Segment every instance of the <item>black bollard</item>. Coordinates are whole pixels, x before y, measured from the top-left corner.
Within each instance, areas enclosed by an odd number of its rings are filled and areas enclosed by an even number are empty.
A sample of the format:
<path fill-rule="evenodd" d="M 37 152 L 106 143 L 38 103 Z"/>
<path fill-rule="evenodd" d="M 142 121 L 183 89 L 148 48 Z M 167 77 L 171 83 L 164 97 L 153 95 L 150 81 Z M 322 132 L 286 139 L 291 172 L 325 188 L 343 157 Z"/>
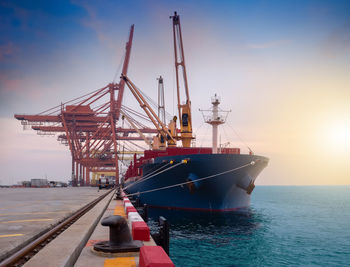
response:
<path fill-rule="evenodd" d="M 122 216 L 116 215 L 112 215 L 114 216 L 109 216 L 103 219 L 101 223 L 104 226 L 109 226 L 109 235 L 110 241 L 105 241 L 99 242 L 94 245 L 94 250 L 104 252 L 110 253 L 127 252 L 135 252 L 139 251 L 141 246 L 143 246 L 142 241 L 133 241 L 130 232 L 127 222 Z"/>
<path fill-rule="evenodd" d="M 115 201 L 116 200 L 122 200 L 123 198 L 121 195 L 121 190 L 120 186 L 119 186 L 116 191 Z"/>
<path fill-rule="evenodd" d="M 169 228 L 169 224 L 167 220 L 162 216 L 160 216 L 159 219 L 160 229 L 160 233 L 163 238 L 162 239 L 162 246 L 166 253 L 169 255 L 169 247 L 170 241 Z"/>
<path fill-rule="evenodd" d="M 144 204 L 143 207 L 143 212 L 142 216 L 145 222 L 148 222 L 148 208 L 147 204 Z"/>
<path fill-rule="evenodd" d="M 160 216 L 159 219 L 159 224 L 160 228 L 159 229 L 159 233 L 152 234 L 152 237 L 158 246 L 161 246 L 168 255 L 169 255 L 169 243 L 170 239 L 169 230 L 169 224 L 167 220 L 162 216 Z"/>

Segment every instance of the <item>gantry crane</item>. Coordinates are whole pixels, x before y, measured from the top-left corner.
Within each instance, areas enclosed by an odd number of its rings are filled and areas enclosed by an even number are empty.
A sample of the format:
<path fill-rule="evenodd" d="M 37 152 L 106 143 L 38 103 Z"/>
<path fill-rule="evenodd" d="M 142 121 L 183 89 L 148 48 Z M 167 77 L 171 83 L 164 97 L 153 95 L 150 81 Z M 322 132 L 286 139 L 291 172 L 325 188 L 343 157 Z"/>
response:
<path fill-rule="evenodd" d="M 36 115 L 15 115 L 16 119 L 20 120 L 23 126 L 29 125 L 40 134 L 53 134 L 60 133 L 57 140 L 70 147 L 72 159 L 72 185 L 82 184 L 89 185 L 90 181 L 90 172 L 113 171 L 116 177 L 116 182 L 119 183 L 118 154 L 121 150 L 118 141 L 123 140 L 143 140 L 154 149 L 163 149 L 167 146 L 176 146 L 176 141 L 181 139 L 183 147 L 190 147 L 193 138 L 192 131 L 191 103 L 189 95 L 180 20 L 176 12 L 171 16 L 173 23 L 174 49 L 178 108 L 180 127 L 179 136 L 176 127 L 176 115 L 166 126 L 164 113 L 164 99 L 159 108 L 160 114 L 156 114 L 148 104 L 142 94 L 127 76 L 133 37 L 134 25 L 131 26 L 128 40 L 126 46 L 121 78 L 119 83 L 111 83 L 100 89 L 47 110 Z M 156 129 L 148 128 L 141 123 L 129 117 L 128 113 L 136 113 L 122 104 L 125 82 L 137 100 L 148 116 Z M 122 113 L 122 119 L 126 118 L 132 128 L 116 127 Z M 182 72 L 183 89 L 185 93 L 185 103 L 181 105 L 180 86 L 180 72 Z M 158 134 L 153 137 L 153 144 L 150 143 L 149 138 L 143 134 Z M 163 82 L 160 77 L 158 86 L 163 86 Z M 116 91 L 118 91 L 117 99 L 115 99 Z M 130 136 L 130 134 L 138 134 L 138 136 Z"/>
<path fill-rule="evenodd" d="M 40 134 L 50 134 L 61 133 L 58 137 L 58 141 L 69 146 L 72 158 L 72 184 L 90 185 L 90 172 L 112 171 L 115 172 L 116 182 L 119 183 L 118 154 L 118 140 L 143 140 L 141 137 L 129 136 L 129 134 L 141 132 L 144 133 L 157 133 L 157 130 L 144 127 L 137 130 L 118 127 L 116 125 L 122 111 L 122 101 L 125 83 L 122 78 L 118 83 L 111 83 L 104 87 L 93 92 L 50 109 L 36 115 L 15 115 L 16 119 L 20 120 L 23 125 L 29 125 Z M 128 41 L 126 45 L 124 61 L 122 71 L 123 75 L 127 74 L 133 38 L 134 25 L 132 25 L 130 31 Z M 115 100 L 116 91 L 118 91 L 118 96 Z"/>

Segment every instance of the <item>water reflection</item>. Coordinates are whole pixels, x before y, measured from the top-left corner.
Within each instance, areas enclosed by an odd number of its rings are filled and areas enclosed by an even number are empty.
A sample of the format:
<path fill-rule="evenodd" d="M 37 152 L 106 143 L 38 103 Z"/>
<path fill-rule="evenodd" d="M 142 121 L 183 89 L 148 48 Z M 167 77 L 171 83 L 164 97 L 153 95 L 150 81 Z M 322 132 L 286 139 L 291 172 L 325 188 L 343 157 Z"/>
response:
<path fill-rule="evenodd" d="M 250 209 L 235 212 L 217 213 L 180 211 L 174 210 L 149 209 L 149 214 L 150 222 L 154 223 L 158 221 L 159 216 L 165 217 L 170 223 L 173 229 L 180 229 L 186 231 L 196 231 L 197 228 L 214 228 L 218 229 L 222 228 L 229 227 L 233 230 L 243 231 L 247 233 L 254 231 L 254 229 L 258 228 L 262 220 L 261 215 L 257 214 L 254 210 Z"/>
<path fill-rule="evenodd" d="M 206 261 L 211 261 L 213 257 L 220 257 L 222 262 L 221 266 L 231 266 L 233 258 L 236 264 L 244 257 L 246 261 L 248 256 L 252 262 L 261 263 L 261 260 L 268 247 L 264 240 L 264 233 L 266 232 L 267 218 L 252 209 L 238 212 L 222 213 L 211 213 L 150 209 L 149 212 L 149 224 L 151 227 L 151 231 L 156 231 L 158 223 L 158 216 L 164 216 L 170 222 L 170 254 L 176 266 L 204 266 Z"/>
<path fill-rule="evenodd" d="M 170 234 L 171 238 L 182 239 L 180 238 L 196 240 L 207 240 L 208 242 L 212 242 L 218 245 L 224 245 L 232 240 L 237 239 L 247 238 L 260 228 L 262 222 L 260 216 L 250 209 L 245 211 L 225 213 L 211 213 L 195 212 L 179 211 L 157 210 L 152 209 L 150 212 L 150 220 L 151 230 L 155 229 L 158 224 L 158 217 L 161 216 L 165 217 L 170 223 Z"/>

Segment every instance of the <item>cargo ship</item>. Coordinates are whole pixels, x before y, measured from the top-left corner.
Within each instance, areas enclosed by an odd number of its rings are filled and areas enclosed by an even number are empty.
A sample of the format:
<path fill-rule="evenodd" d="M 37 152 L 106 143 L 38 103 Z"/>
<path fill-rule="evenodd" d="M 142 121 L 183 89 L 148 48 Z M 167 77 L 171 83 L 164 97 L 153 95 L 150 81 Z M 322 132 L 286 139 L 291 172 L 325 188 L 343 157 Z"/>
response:
<path fill-rule="evenodd" d="M 192 127 L 191 104 L 188 87 L 184 52 L 179 14 L 175 13 L 171 17 L 173 31 L 178 109 L 180 130 L 177 126 L 177 119 L 176 115 L 167 126 L 162 111 L 164 100 L 158 97 L 158 115 L 151 108 L 138 89 L 126 75 L 122 74 L 123 79 L 158 131 L 158 135 L 153 137 L 152 143 L 148 142 L 152 149 L 144 150 L 144 155 L 139 158 L 135 154 L 123 177 L 123 190 L 130 196 L 139 200 L 141 204 L 146 204 L 150 207 L 172 209 L 218 212 L 240 210 L 250 206 L 250 196 L 255 186 L 255 181 L 260 172 L 266 167 L 269 161 L 266 157 L 254 155 L 250 150 L 249 154 L 241 154 L 239 148 L 218 147 L 217 142 L 218 125 L 225 123 L 225 119 L 220 115 L 218 106 L 220 101 L 216 94 L 212 100 L 211 116 L 206 117 L 206 122 L 212 126 L 213 134 L 212 147 L 193 147 L 193 137 Z M 181 102 L 180 91 L 185 91 L 185 101 Z M 176 146 L 180 140 L 183 146 Z M 158 95 L 165 95 L 158 90 Z M 162 85 L 161 78 L 158 84 Z"/>

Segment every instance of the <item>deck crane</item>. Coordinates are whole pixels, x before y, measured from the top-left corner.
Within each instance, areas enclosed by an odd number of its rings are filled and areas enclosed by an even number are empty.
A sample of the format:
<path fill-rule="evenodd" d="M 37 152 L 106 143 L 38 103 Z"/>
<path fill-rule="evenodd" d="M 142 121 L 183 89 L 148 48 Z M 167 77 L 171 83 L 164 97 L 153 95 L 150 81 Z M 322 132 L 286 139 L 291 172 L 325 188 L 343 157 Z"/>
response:
<path fill-rule="evenodd" d="M 153 144 L 153 149 L 164 149 L 166 142 L 168 146 L 176 146 L 176 140 L 175 131 L 173 131 L 166 126 L 151 107 L 143 96 L 139 89 L 136 86 L 126 75 L 122 74 L 121 78 L 123 79 L 138 102 L 140 106 L 145 112 L 156 128 L 158 132 L 158 136 L 154 137 Z"/>
<path fill-rule="evenodd" d="M 169 17 L 172 19 L 173 25 L 174 51 L 175 60 L 176 80 L 177 93 L 178 107 L 179 118 L 180 124 L 180 134 L 182 142 L 183 147 L 191 147 L 191 140 L 194 139 L 192 132 L 191 104 L 189 93 L 187 78 L 185 61 L 181 30 L 180 19 L 179 14 L 178 16 L 176 11 L 174 15 Z M 182 70 L 183 78 L 182 77 L 186 98 L 185 104 L 181 104 L 180 89 L 180 80 L 179 75 Z"/>
<path fill-rule="evenodd" d="M 148 138 L 144 135 L 140 129 L 139 130 L 137 126 L 136 126 L 132 120 L 125 112 L 121 110 L 120 112 L 128 122 L 133 129 L 134 129 L 150 148 L 152 147 L 152 145 Z"/>

